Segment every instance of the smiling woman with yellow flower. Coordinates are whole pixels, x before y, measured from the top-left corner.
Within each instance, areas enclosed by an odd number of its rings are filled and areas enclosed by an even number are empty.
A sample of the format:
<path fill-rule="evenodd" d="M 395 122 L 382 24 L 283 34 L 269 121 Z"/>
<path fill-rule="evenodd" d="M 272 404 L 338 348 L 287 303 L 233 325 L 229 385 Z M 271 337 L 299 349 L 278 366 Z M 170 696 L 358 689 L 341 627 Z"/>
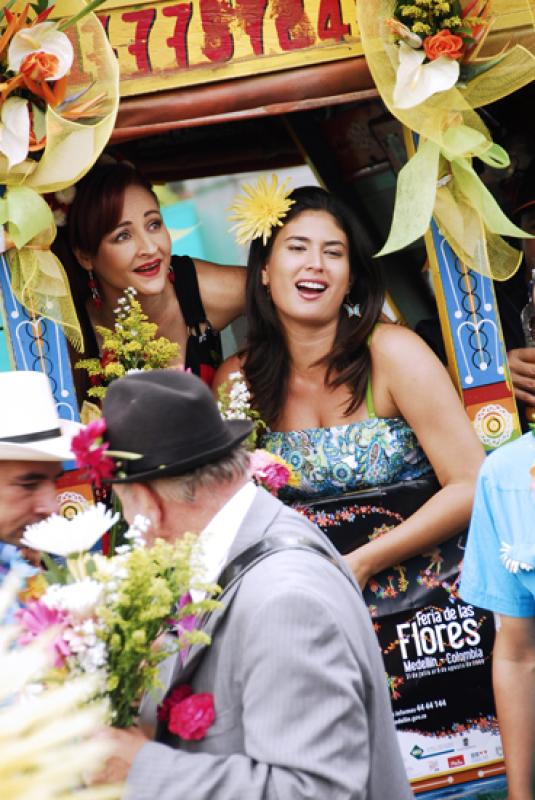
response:
<path fill-rule="evenodd" d="M 246 295 L 248 338 L 244 352 L 226 361 L 216 374 L 215 385 L 220 387 L 236 370 L 243 370 L 257 412 L 269 427 L 258 445 L 289 463 L 300 475 L 300 487 L 283 489 L 288 501 L 305 501 L 430 476 L 434 471 L 442 488 L 406 521 L 347 556 L 361 586 L 374 574 L 430 549 L 464 528 L 469 520 L 476 475 L 484 454 L 445 370 L 421 339 L 405 328 L 380 322 L 383 296 L 376 264 L 362 254 L 356 222 L 351 211 L 337 198 L 318 187 L 303 187 L 293 191 L 265 182 L 246 189 L 246 195 L 234 204 L 232 218 L 240 236 L 250 239 Z"/>

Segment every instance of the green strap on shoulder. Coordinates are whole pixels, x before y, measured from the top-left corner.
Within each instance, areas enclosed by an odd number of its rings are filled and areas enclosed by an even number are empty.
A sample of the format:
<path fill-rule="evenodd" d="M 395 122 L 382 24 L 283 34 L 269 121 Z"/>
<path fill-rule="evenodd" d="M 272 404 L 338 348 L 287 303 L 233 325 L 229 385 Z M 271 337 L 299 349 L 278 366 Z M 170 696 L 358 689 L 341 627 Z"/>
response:
<path fill-rule="evenodd" d="M 367 410 L 368 418 L 376 418 L 377 416 L 374 405 L 373 401 L 373 397 L 371 379 L 371 369 L 369 374 L 366 389 L 366 393 L 365 397 Z M 368 348 L 371 344 L 371 340 L 377 326 L 375 325 L 370 333 L 367 338 Z"/>

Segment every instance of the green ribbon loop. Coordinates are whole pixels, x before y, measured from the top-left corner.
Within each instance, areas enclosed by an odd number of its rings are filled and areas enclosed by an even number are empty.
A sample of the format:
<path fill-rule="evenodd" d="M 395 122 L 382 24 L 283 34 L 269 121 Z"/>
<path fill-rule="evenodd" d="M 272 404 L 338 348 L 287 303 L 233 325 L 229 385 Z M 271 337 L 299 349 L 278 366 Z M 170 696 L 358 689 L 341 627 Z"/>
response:
<path fill-rule="evenodd" d="M 399 250 L 410 244 L 425 234 L 431 222 L 437 189 L 440 149 L 436 143 L 426 140 L 421 143 L 413 157 L 404 165 L 398 176 L 394 213 L 390 232 L 386 243 L 376 255 L 383 256 Z"/>
<path fill-rule="evenodd" d="M 50 208 L 44 199 L 34 190 L 24 186 L 9 186 L 3 198 L 0 198 L 0 224 L 6 225 L 9 236 L 14 244 L 19 250 L 42 232 L 54 227 L 53 215 Z"/>
<path fill-rule="evenodd" d="M 470 160 L 475 157 L 494 168 L 506 168 L 510 162 L 508 154 L 502 147 L 488 139 L 483 133 L 464 124 L 450 126 L 443 134 L 442 145 L 430 140 L 421 140 L 416 152 L 399 173 L 393 218 L 390 232 L 384 247 L 375 255 L 382 256 L 395 252 L 411 244 L 426 233 L 434 213 L 441 158 L 449 163 L 449 173 L 453 179 L 452 190 L 456 196 L 462 195 L 466 203 L 476 210 L 487 230 L 496 235 L 525 238 L 530 236 L 509 220 L 473 168 Z"/>
<path fill-rule="evenodd" d="M 472 207 L 478 210 L 485 225 L 491 232 L 499 235 L 522 238 L 530 238 L 528 234 L 512 222 L 503 212 L 493 196 L 483 183 L 468 160 L 464 158 L 458 158 L 451 162 L 452 174 L 455 180 L 456 188 L 465 198 Z"/>

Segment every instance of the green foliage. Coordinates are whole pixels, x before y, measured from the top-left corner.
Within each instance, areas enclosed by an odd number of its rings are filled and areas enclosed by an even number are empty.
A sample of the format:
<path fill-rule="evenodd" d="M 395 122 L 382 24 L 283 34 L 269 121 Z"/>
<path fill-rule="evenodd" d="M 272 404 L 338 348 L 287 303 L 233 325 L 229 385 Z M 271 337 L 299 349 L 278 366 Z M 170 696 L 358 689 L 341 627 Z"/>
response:
<path fill-rule="evenodd" d="M 76 367 L 86 370 L 91 379 L 97 384 L 89 388 L 88 395 L 100 399 L 104 398 L 109 383 L 133 370 L 149 370 L 167 367 L 178 356 L 179 348 L 177 344 L 164 337 L 156 337 L 157 325 L 148 321 L 148 317 L 142 310 L 141 305 L 135 297 L 136 291 L 130 287 L 124 291 L 124 297 L 119 299 L 116 311 L 116 321 L 113 330 L 98 325 L 96 329 L 102 340 L 102 354 L 100 358 L 83 359 L 77 362 Z"/>
<path fill-rule="evenodd" d="M 158 686 L 158 664 L 170 655 L 170 649 L 158 646 L 156 640 L 165 631 L 170 618 L 177 620 L 193 614 L 198 617 L 220 606 L 218 602 L 210 598 L 176 609 L 177 600 L 189 591 L 191 587 L 203 589 L 210 595 L 216 594 L 217 587 L 194 584 L 194 549 L 196 537 L 188 535 L 172 544 L 159 539 L 149 548 L 138 548 L 129 553 L 123 565 L 127 575 L 121 580 L 115 596 L 97 611 L 104 625 L 100 635 L 107 645 L 107 690 L 112 706 L 112 722 L 117 727 L 129 727 L 136 719 L 138 701 L 142 694 Z M 175 641 L 176 650 L 193 643 L 209 643 L 209 638 L 201 631 L 195 630 L 183 634 Z M 97 578 L 106 583 L 115 580 L 105 567 Z"/>

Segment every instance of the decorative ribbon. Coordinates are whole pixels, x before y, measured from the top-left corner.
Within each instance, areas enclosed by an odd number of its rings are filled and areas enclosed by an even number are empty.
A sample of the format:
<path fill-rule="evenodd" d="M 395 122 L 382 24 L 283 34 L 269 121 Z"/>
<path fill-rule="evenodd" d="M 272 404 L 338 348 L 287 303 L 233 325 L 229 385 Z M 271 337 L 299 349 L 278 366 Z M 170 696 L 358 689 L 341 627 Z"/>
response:
<path fill-rule="evenodd" d="M 535 79 L 535 22 L 531 0 L 518 0 L 528 24 L 517 32 L 508 31 L 508 42 L 517 34 L 523 45 L 513 43 L 505 53 L 492 54 L 492 36 L 488 37 L 480 59 L 461 68 L 461 79 L 455 87 L 432 95 L 425 101 L 409 109 L 396 108 L 393 98 L 396 75 L 395 47 L 388 42 L 384 20 L 393 16 L 396 4 L 394 0 L 357 3 L 358 21 L 364 53 L 375 83 L 390 112 L 421 138 L 415 154 L 399 173 L 393 221 L 387 242 L 378 255 L 390 253 L 410 244 L 426 232 L 433 216 L 455 253 L 471 268 L 499 280 L 505 280 L 513 274 L 521 262 L 521 253 L 506 243 L 501 236 L 528 238 L 527 234 L 511 222 L 502 211 L 473 168 L 471 161 L 474 156 L 493 167 L 503 168 L 509 165 L 508 154 L 493 142 L 489 131 L 474 109 L 498 100 Z"/>
<path fill-rule="evenodd" d="M 524 238 L 530 236 L 510 221 L 472 167 L 471 159 L 475 156 L 491 167 L 506 167 L 509 163 L 509 157 L 504 149 L 488 140 L 482 133 L 461 123 L 448 129 L 443 136 L 443 147 L 430 140 L 422 141 L 414 155 L 400 171 L 391 231 L 386 243 L 378 255 L 386 255 L 402 248 L 424 235 L 434 214 L 441 231 L 458 257 L 471 268 L 502 280 L 511 276 L 519 266 L 522 254 L 499 238 L 503 236 Z M 438 179 L 442 172 L 453 180 Z M 493 255 L 491 269 L 490 251 Z"/>
<path fill-rule="evenodd" d="M 5 226 L 1 251 L 6 252 L 11 273 L 11 286 L 16 299 L 34 316 L 42 316 L 62 326 L 67 336 L 75 348 L 82 349 L 83 340 L 67 277 L 61 263 L 49 249 L 57 233 L 51 209 L 43 198 L 34 190 L 24 186 L 11 186 L 6 189 L 0 200 L 0 225 Z"/>
<path fill-rule="evenodd" d="M 52 213 L 41 194 L 58 191 L 75 183 L 90 169 L 106 145 L 113 129 L 119 102 L 119 70 L 117 61 L 101 24 L 95 14 L 89 14 L 68 29 L 79 63 L 74 65 L 69 76 L 66 100 L 56 108 L 47 107 L 45 117 L 46 145 L 39 161 L 30 158 L 10 169 L 4 156 L 0 156 L 0 183 L 5 187 L 0 202 L 0 224 L 5 226 L 3 244 L 0 237 L 0 252 L 6 252 L 11 269 L 12 289 L 19 302 L 33 315 L 42 316 L 62 325 L 68 338 L 77 349 L 82 349 L 82 336 L 66 275 L 60 262 L 50 250 L 56 231 Z M 59 0 L 54 9 L 54 16 L 71 16 L 85 6 L 78 0 Z"/>

